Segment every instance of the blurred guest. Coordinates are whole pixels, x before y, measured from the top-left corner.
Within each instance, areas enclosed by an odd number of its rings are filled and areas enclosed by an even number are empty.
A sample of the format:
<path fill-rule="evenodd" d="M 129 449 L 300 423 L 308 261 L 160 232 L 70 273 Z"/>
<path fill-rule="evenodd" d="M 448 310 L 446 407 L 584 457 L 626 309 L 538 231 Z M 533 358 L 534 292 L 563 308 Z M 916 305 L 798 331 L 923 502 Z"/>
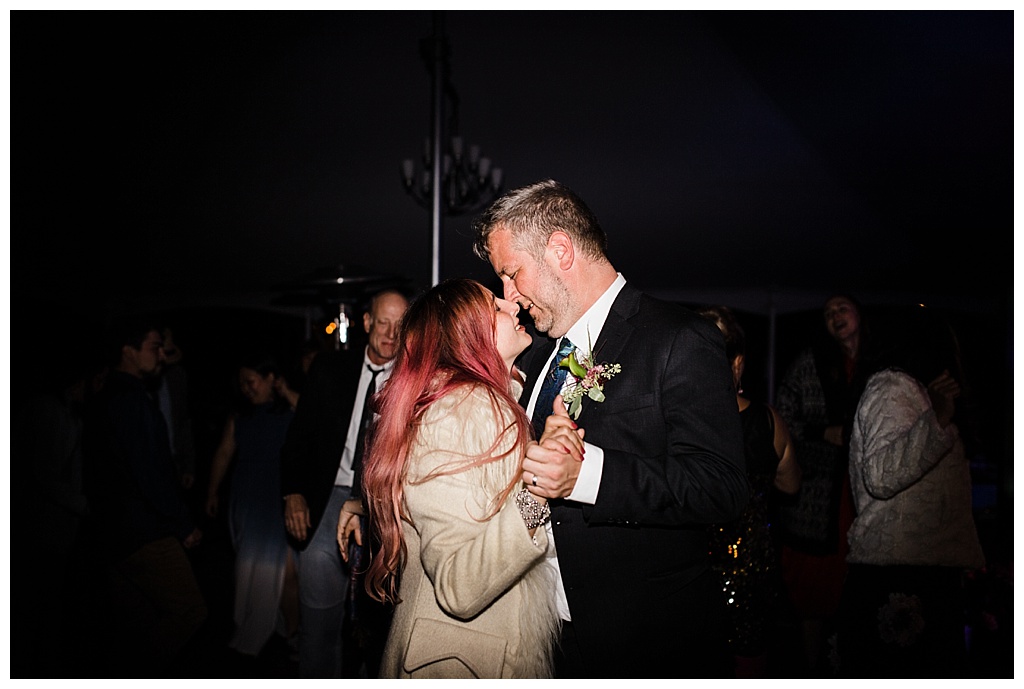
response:
<path fill-rule="evenodd" d="M 300 369 L 303 374 L 307 375 L 315 357 L 321 352 L 333 350 L 328 338 L 322 334 L 309 337 L 303 344 L 300 350 L 299 363 Z"/>
<path fill-rule="evenodd" d="M 131 677 L 160 677 L 205 621 L 208 610 L 185 550 L 197 546 L 202 537 L 180 495 L 165 421 L 147 383 L 159 375 L 165 359 L 161 329 L 147 321 L 130 318 L 113 322 L 106 342 L 112 366 L 85 426 L 86 469 L 85 484 L 98 529 L 98 545 L 104 549 L 109 577 L 110 613 L 114 636 L 109 646 L 111 672 L 123 670 Z"/>
<path fill-rule="evenodd" d="M 767 651 L 775 629 L 773 624 L 781 582 L 777 552 L 771 528 L 769 503 L 774 489 L 791 496 L 799 490 L 800 471 L 785 422 L 774 408 L 763 402 L 753 402 L 744 396 L 740 385 L 746 362 L 746 344 L 745 333 L 732 310 L 724 306 L 710 306 L 697 312 L 718 325 L 725 339 L 727 357 L 730 361 L 743 430 L 747 478 L 750 485 L 750 499 L 742 515 L 734 522 L 712 526 L 711 534 L 713 567 L 719 575 L 725 603 L 730 615 L 729 643 L 734 655 L 736 677 L 767 677 Z"/>
<path fill-rule="evenodd" d="M 296 633 L 298 622 L 297 554 L 288 543 L 282 510 L 280 488 L 280 454 L 293 414 L 289 401 L 277 394 L 277 363 L 265 353 L 251 353 L 242 357 L 237 373 L 238 385 L 245 402 L 244 408 L 229 415 L 212 462 L 205 512 L 211 517 L 218 516 L 221 490 L 230 473 L 228 503 L 229 511 L 228 526 L 235 552 L 234 630 L 228 646 L 244 654 L 257 657 L 275 632 L 289 640 Z"/>
<path fill-rule="evenodd" d="M 77 561 L 80 532 L 89 510 L 83 487 L 83 419 L 86 406 L 102 384 L 103 374 L 98 364 L 81 351 L 55 352 L 46 365 L 35 372 L 33 387 L 16 396 L 11 418 L 11 479 L 12 515 L 20 515 L 31 528 L 15 540 L 19 560 L 32 564 L 30 575 L 19 577 L 11 598 L 13 627 L 11 656 L 13 677 L 47 677 L 62 676 L 55 666 L 66 659 L 70 635 L 68 615 L 75 603 L 76 579 L 82 575 L 82 563 Z"/>
<path fill-rule="evenodd" d="M 554 584 L 556 572 L 544 557 L 550 540 L 543 525 L 551 516 L 545 498 L 533 498 L 523 484 L 522 461 L 531 438 L 530 422 L 516 400 L 522 384 L 514 378 L 514 359 L 531 343 L 531 336 L 518 323 L 519 306 L 497 297 L 474 280 L 458 279 L 442 282 L 413 303 L 403 324 L 392 377 L 378 397 L 380 416 L 365 459 L 364 496 L 373 526 L 380 533 L 380 552 L 371 562 L 366 581 L 376 597 L 397 604 L 380 674 L 381 678 L 551 678 L 553 653 L 559 626 Z M 547 423 L 575 428 L 565 411 Z M 570 429 L 580 460 L 583 441 Z"/>
<path fill-rule="evenodd" d="M 296 401 L 303 388 L 314 359 L 321 352 L 334 350 L 330 343 L 330 337 L 324 333 L 318 333 L 304 340 L 298 347 L 293 349 L 287 358 L 277 378 L 279 389 L 279 394 L 285 394 Z"/>
<path fill-rule="evenodd" d="M 849 429 L 863 383 L 866 362 L 870 359 L 870 333 L 860 304 L 850 295 L 838 294 L 827 299 L 823 308 L 823 329 L 817 330 L 812 345 L 800 353 L 786 372 L 777 392 L 776 406 L 791 431 L 802 478 L 796 499 L 779 507 L 783 530 L 782 572 L 788 599 L 799 622 L 806 673 L 828 675 L 827 640 L 832 633 L 846 571 L 846 534 L 853 517 L 848 474 Z"/>
<path fill-rule="evenodd" d="M 283 372 L 275 377 L 274 382 L 274 392 L 289 408 L 293 413 L 297 406 L 300 395 L 296 385 Z"/>
<path fill-rule="evenodd" d="M 963 579 L 968 571 L 986 564 L 973 517 L 970 468 L 955 418 L 963 378 L 955 337 L 945 321 L 921 306 L 909 317 L 905 332 L 884 359 L 879 371 L 869 378 L 857 410 L 850 446 L 850 473 L 857 516 L 849 530 L 849 571 L 845 585 L 838 650 L 843 675 L 854 677 L 968 677 L 965 640 L 966 604 Z"/>
<path fill-rule="evenodd" d="M 375 295 L 362 319 L 368 345 L 361 349 L 321 351 L 314 358 L 281 454 L 282 495 L 285 503 L 285 527 L 300 551 L 299 560 L 300 625 L 299 630 L 299 671 L 302 678 L 337 678 L 342 676 L 342 659 L 347 652 L 343 633 L 350 572 L 342 560 L 337 539 L 337 527 L 343 504 L 349 499 L 362 451 L 361 430 L 366 396 L 376 391 L 387 377 L 396 351 L 399 325 L 409 301 L 398 291 L 386 290 Z"/>
<path fill-rule="evenodd" d="M 181 485 L 186 491 L 194 486 L 196 467 L 196 454 L 189 398 L 188 375 L 182 362 L 184 353 L 174 339 L 173 332 L 170 327 L 163 327 L 162 332 L 164 346 L 165 362 L 158 380 L 157 395 L 161 410 L 166 420 L 175 465 Z"/>

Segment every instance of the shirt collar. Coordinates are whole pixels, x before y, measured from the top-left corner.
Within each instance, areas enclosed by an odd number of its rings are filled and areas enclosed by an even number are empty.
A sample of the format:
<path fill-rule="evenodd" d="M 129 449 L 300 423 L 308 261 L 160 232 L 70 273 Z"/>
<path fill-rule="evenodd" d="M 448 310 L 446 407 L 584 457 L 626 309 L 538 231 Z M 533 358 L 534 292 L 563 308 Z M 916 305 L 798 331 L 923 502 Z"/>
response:
<path fill-rule="evenodd" d="M 364 371 L 366 366 L 370 367 L 373 371 L 390 371 L 393 365 L 394 359 L 389 360 L 383 365 L 379 365 L 372 363 L 368 355 L 368 348 L 364 352 Z"/>

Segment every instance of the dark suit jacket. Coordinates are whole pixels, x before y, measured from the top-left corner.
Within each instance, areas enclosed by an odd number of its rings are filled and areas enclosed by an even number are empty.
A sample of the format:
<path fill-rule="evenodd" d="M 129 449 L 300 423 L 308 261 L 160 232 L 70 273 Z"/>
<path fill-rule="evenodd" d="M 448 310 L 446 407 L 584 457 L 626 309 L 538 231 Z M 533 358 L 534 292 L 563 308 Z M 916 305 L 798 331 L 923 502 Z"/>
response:
<path fill-rule="evenodd" d="M 551 518 L 560 568 L 575 631 L 588 669 L 594 677 L 701 676 L 722 646 L 711 642 L 721 640 L 724 606 L 709 574 L 707 525 L 738 518 L 748 498 L 740 420 L 722 336 L 715 325 L 685 308 L 649 297 L 627 283 L 617 297 L 594 348 L 596 362 L 619 363 L 623 370 L 603 386 L 606 398 L 601 404 L 585 398 L 577 423 L 587 431 L 584 440 L 604 449 L 603 474 L 594 506 L 564 500 L 553 501 Z M 525 405 L 556 341 L 537 337 L 519 364 L 528 378 L 520 401 Z"/>
<path fill-rule="evenodd" d="M 300 550 L 307 546 L 320 523 L 333 488 L 351 419 L 366 347 L 360 346 L 347 350 L 321 352 L 315 357 L 311 366 L 281 453 L 282 469 L 282 496 L 298 493 L 304 496 L 310 512 L 311 530 L 305 542 L 296 543 Z"/>
<path fill-rule="evenodd" d="M 102 536 L 96 542 L 117 560 L 125 557 L 147 544 L 169 536 L 183 540 L 196 528 L 187 505 L 180 496 L 165 419 L 143 380 L 113 369 L 107 376 L 105 385 L 90 407 L 83 428 L 84 472 L 85 488 L 94 523 Z"/>

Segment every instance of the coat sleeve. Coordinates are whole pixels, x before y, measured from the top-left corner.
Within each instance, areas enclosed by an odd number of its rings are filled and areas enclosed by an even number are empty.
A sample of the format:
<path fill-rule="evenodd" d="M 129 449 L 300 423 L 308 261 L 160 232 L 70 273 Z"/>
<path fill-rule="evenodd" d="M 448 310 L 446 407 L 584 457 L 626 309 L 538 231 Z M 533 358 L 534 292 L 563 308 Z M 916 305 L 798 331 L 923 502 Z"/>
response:
<path fill-rule="evenodd" d="M 548 535 L 543 527 L 536 530 L 534 544 L 514 503 L 509 499 L 492 518 L 486 519 L 491 499 L 518 468 L 521 458 L 507 454 L 503 459 L 456 473 L 406 483 L 405 496 L 410 516 L 421 541 L 421 551 L 409 557 L 419 557 L 441 608 L 458 619 L 469 619 L 484 610 L 545 555 Z M 460 463 L 489 449 L 500 432 L 486 393 L 475 392 L 457 403 L 455 409 L 441 401 L 425 417 L 420 431 L 414 475 L 421 478 L 434 469 Z M 513 441 L 510 433 L 502 448 L 507 452 Z M 447 397 L 460 396 L 457 391 Z"/>
<path fill-rule="evenodd" d="M 877 499 L 889 499 L 913 484 L 934 468 L 951 449 L 958 435 L 955 425 L 950 424 L 945 430 L 941 427 L 932 408 L 927 391 L 911 377 L 903 373 L 885 371 L 873 377 L 867 385 L 858 408 L 856 422 L 860 439 L 860 452 L 854 453 L 863 459 L 854 469 L 859 471 L 866 490 Z"/>
<path fill-rule="evenodd" d="M 327 413 L 332 407 L 331 399 L 339 394 L 334 388 L 337 384 L 338 376 L 336 370 L 339 364 L 326 355 L 315 357 L 307 379 L 307 386 L 300 397 L 286 435 L 286 440 L 281 450 L 281 491 L 282 497 L 292 494 L 302 494 L 308 500 L 308 488 L 314 480 L 311 475 L 315 467 L 318 438 L 329 433 L 339 438 L 338 444 L 343 445 L 343 434 L 324 430 L 325 419 L 331 418 Z M 339 418 L 338 425 L 345 424 L 346 420 Z M 342 446 L 336 452 L 340 459 Z"/>

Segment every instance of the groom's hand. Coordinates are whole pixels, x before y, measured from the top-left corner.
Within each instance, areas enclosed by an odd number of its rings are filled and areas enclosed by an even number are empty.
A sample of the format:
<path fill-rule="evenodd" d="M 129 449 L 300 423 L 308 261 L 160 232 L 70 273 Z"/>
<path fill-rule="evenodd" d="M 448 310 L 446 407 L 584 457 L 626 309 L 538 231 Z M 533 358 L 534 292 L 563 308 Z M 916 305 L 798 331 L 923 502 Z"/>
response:
<path fill-rule="evenodd" d="M 530 492 L 540 497 L 550 498 L 565 497 L 571 494 L 576 482 L 585 450 L 583 442 L 584 430 L 577 427 L 568 414 L 560 395 L 553 402 L 551 415 L 546 419 L 544 431 L 539 441 L 529 443 L 523 465 L 523 480 Z"/>
<path fill-rule="evenodd" d="M 584 429 L 580 429 L 570 417 L 561 395 L 557 395 L 552 404 L 552 413 L 545 419 L 545 428 L 537 442 L 542 446 L 552 450 L 561 449 L 579 461 L 584 459 L 585 446 L 583 441 Z"/>

